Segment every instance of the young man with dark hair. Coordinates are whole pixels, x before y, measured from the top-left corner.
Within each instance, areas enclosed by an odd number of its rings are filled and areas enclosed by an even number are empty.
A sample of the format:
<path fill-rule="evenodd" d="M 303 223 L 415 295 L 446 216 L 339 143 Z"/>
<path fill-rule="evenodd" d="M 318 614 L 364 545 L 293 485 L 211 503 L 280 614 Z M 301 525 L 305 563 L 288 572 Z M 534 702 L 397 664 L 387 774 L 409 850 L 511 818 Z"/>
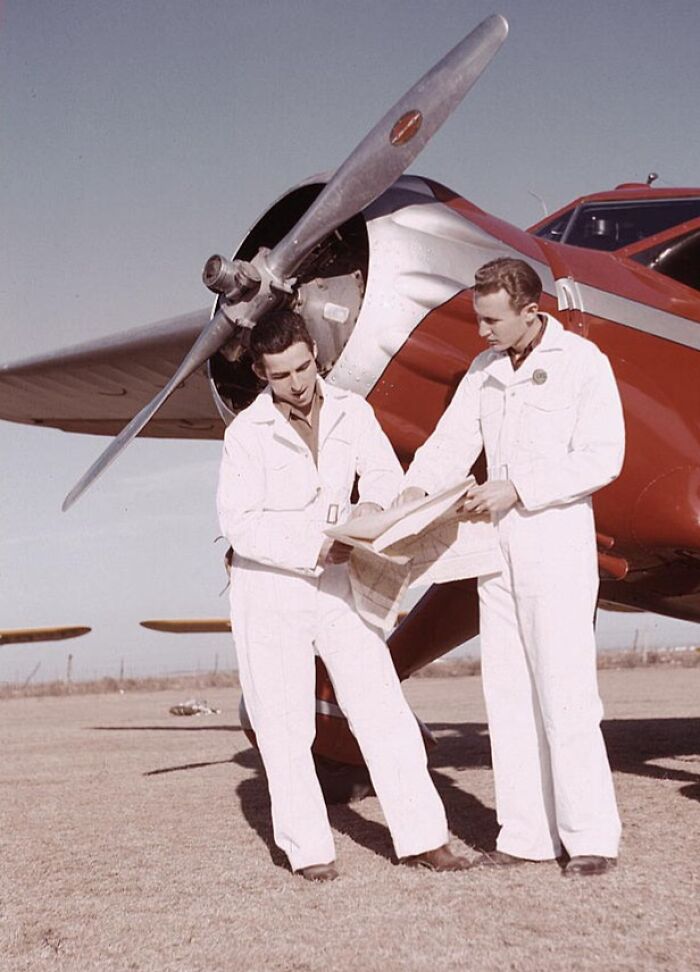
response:
<path fill-rule="evenodd" d="M 593 622 L 598 588 L 597 556 L 591 494 L 614 479 L 620 471 L 624 450 L 624 425 L 619 395 L 609 362 L 594 344 L 564 329 L 555 318 L 538 310 L 542 284 L 534 269 L 522 260 L 501 258 L 484 265 L 475 275 L 474 304 L 480 334 L 490 347 L 475 358 L 431 437 L 418 451 L 407 474 L 399 503 L 424 496 L 467 473 L 483 448 L 487 456 L 488 480 L 470 490 L 463 508 L 465 515 L 489 515 L 497 525 L 502 555 L 502 573 L 479 579 L 482 674 L 488 715 L 500 832 L 496 851 L 482 856 L 481 865 L 502 866 L 557 858 L 563 846 L 569 854 L 566 876 L 601 874 L 615 864 L 621 828 L 600 725 L 602 712 L 596 681 Z"/>
<path fill-rule="evenodd" d="M 349 548 L 326 540 L 325 526 L 389 505 L 401 481 L 401 467 L 369 404 L 362 397 L 325 383 L 317 374 L 314 344 L 299 315 L 283 310 L 260 320 L 251 333 L 250 349 L 256 373 L 269 386 L 226 430 L 218 493 L 218 509 L 222 529 L 234 549 L 230 590 L 232 623 L 242 688 L 267 776 L 275 841 L 288 857 L 293 871 L 310 880 L 327 881 L 337 877 L 333 839 L 311 752 L 315 731 L 315 652 L 324 660 L 341 707 L 364 755 L 399 858 L 407 864 L 437 870 L 464 870 L 469 863 L 449 850 L 445 811 L 428 773 L 426 755 L 418 726 L 405 700 L 385 640 L 362 620 L 354 607 L 347 567 Z M 360 503 L 351 512 L 350 495 L 357 475 Z"/>

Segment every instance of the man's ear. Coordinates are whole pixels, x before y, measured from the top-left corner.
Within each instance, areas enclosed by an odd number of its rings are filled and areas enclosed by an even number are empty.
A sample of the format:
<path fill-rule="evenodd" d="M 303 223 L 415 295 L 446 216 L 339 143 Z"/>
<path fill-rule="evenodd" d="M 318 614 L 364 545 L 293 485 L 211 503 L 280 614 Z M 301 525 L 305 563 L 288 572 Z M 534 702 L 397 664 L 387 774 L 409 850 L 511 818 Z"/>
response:
<path fill-rule="evenodd" d="M 315 341 L 313 341 L 312 344 L 312 352 L 314 359 L 315 360 L 316 360 L 318 356 L 318 352 L 317 345 Z"/>
<path fill-rule="evenodd" d="M 525 306 L 523 309 L 525 313 L 527 318 L 528 324 L 533 324 L 539 312 L 539 306 L 537 302 L 533 301 Z"/>
<path fill-rule="evenodd" d="M 264 370 L 259 362 L 252 362 L 252 369 L 254 373 L 261 381 L 266 382 L 268 380 Z"/>

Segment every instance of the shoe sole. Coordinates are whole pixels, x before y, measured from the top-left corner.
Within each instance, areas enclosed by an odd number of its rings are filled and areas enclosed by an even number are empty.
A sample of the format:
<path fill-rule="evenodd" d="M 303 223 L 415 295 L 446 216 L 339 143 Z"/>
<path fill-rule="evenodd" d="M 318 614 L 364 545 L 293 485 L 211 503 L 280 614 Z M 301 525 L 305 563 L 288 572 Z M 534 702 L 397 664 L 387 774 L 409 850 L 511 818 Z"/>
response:
<path fill-rule="evenodd" d="M 564 869 L 563 876 L 570 879 L 582 877 L 599 876 L 612 872 L 617 866 L 616 862 L 607 861 L 605 865 L 590 868 Z"/>

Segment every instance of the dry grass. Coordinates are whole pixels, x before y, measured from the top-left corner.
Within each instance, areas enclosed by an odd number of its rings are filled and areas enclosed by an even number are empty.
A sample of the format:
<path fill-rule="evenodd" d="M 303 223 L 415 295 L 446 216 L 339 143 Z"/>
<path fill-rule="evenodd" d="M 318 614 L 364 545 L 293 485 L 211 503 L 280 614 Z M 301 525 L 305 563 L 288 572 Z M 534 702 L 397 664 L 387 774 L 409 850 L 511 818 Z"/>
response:
<path fill-rule="evenodd" d="M 479 658 L 456 658 L 452 659 L 439 659 L 425 666 L 414 673 L 413 678 L 437 678 L 468 677 L 480 675 L 481 665 Z"/>
<path fill-rule="evenodd" d="M 55 681 L 32 684 L 0 683 L 0 700 L 27 697 L 55 697 L 71 695 L 121 694 L 135 692 L 178 691 L 191 694 L 196 690 L 208 688 L 239 688 L 238 673 L 232 671 L 150 677 L 120 679 L 111 677 L 79 682 Z"/>
<path fill-rule="evenodd" d="M 597 659 L 597 669 L 622 669 L 664 666 L 689 668 L 700 666 L 700 649 L 689 648 L 678 650 L 673 649 L 610 651 L 600 652 Z M 429 664 L 417 672 L 413 677 L 436 677 L 440 678 L 462 676 L 475 676 L 480 674 L 480 660 L 476 658 L 457 658 L 453 659 L 439 659 Z"/>
<path fill-rule="evenodd" d="M 135 692 L 178 691 L 191 694 L 199 689 L 240 687 L 237 671 L 170 675 L 122 679 L 111 677 L 79 682 L 55 681 L 34 684 L 16 683 L 0 683 L 0 700 L 28 697 L 53 697 L 70 695 L 121 694 Z M 598 669 L 622 669 L 661 666 L 690 668 L 700 666 L 700 648 L 677 649 L 612 651 L 598 654 Z M 480 660 L 476 658 L 437 659 L 414 674 L 413 678 L 442 678 L 480 675 Z"/>
<path fill-rule="evenodd" d="M 622 669 L 664 666 L 690 668 L 700 666 L 700 648 L 689 648 L 685 649 L 651 649 L 601 652 L 598 657 L 598 669 Z"/>
<path fill-rule="evenodd" d="M 396 867 L 376 799 L 331 810 L 342 877 L 330 886 L 313 886 L 291 875 L 271 843 L 266 790 L 258 759 L 237 725 L 237 690 L 214 688 L 206 693 L 210 703 L 223 709 L 222 715 L 192 719 L 169 716 L 168 707 L 182 698 L 181 690 L 9 700 L 0 707 L 0 737 L 3 741 L 0 913 L 0 967 L 3 972 L 29 972 L 46 969 L 105 972 L 294 972 L 362 970 L 436 972 L 645 972 L 698 970 L 695 869 L 698 860 L 697 801 L 700 796 L 697 704 L 700 670 L 660 667 L 600 673 L 608 716 L 605 726 L 625 828 L 620 868 L 603 878 L 564 881 L 556 864 L 530 865 L 509 873 L 428 874 Z M 496 830 L 487 736 L 478 678 L 410 680 L 406 688 L 413 707 L 441 741 L 432 758 L 434 775 L 447 806 L 455 845 L 468 844 L 468 854 L 492 844 Z"/>

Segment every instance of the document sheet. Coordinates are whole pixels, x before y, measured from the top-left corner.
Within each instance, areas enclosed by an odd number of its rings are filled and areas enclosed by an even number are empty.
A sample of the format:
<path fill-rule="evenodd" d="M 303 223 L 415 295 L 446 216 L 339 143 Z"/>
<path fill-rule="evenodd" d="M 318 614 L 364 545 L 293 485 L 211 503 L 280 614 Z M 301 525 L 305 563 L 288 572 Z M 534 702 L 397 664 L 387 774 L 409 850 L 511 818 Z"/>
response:
<path fill-rule="evenodd" d="M 350 577 L 357 610 L 367 622 L 388 632 L 395 626 L 404 592 L 411 586 L 427 585 L 500 572 L 501 562 L 495 525 L 488 519 L 461 520 L 455 511 L 475 479 L 470 477 L 444 489 L 440 492 L 397 508 L 375 513 L 327 528 L 326 535 L 353 547 L 350 562 Z"/>

